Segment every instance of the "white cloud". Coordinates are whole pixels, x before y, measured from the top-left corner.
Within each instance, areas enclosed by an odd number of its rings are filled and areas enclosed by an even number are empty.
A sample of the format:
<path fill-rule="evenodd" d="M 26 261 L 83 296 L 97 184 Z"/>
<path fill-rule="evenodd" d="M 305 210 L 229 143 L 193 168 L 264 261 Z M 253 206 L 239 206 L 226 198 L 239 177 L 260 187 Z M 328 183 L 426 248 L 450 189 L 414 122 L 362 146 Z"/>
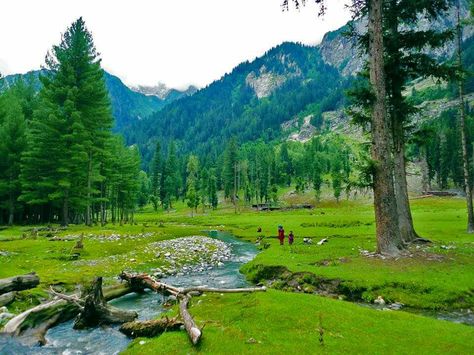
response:
<path fill-rule="evenodd" d="M 104 68 L 118 75 L 130 84 L 152 85 L 160 81 L 174 87 L 182 87 L 191 83 L 203 86 L 218 78 L 244 60 L 251 60 L 283 41 L 297 41 L 313 45 L 320 41 L 325 32 L 340 27 L 348 20 L 350 15 L 344 8 L 344 0 L 331 0 L 329 11 L 324 19 L 318 18 L 315 6 L 309 0 L 307 7 L 297 11 L 282 12 L 279 0 L 118 0 L 79 0 L 75 1 L 55 0 L 8 0 L 1 5 L 0 35 L 0 69 L 7 64 L 10 73 L 27 71 L 39 68 L 43 63 L 46 52 L 60 41 L 60 35 L 78 16 L 83 16 L 88 27 L 92 31 L 98 51 L 102 54 Z"/>

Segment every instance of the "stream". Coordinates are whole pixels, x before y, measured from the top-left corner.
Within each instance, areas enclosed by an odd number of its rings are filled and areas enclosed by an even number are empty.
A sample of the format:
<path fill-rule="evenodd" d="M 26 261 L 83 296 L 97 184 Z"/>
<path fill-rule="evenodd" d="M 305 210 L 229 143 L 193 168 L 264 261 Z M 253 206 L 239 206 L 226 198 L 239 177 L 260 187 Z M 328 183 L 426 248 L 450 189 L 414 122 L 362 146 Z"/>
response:
<path fill-rule="evenodd" d="M 50 329 L 46 335 L 47 345 L 33 348 L 22 346 L 11 338 L 5 339 L 0 338 L 0 355 L 39 354 L 61 354 L 65 355 L 86 354 L 116 354 L 125 349 L 131 340 L 118 331 L 119 326 L 110 326 L 84 330 L 73 330 L 73 319 Z M 178 286 L 201 286 L 206 285 L 211 287 L 230 288 L 247 287 L 248 283 L 245 278 L 239 271 L 240 267 L 254 258 L 258 252 L 254 244 L 240 240 L 227 233 L 219 232 L 211 232 L 210 236 L 232 245 L 232 252 L 230 260 L 224 263 L 224 266 L 218 267 L 199 273 L 192 273 L 182 276 L 171 276 L 161 279 L 166 283 Z M 119 308 L 137 311 L 139 320 L 153 319 L 165 311 L 162 306 L 163 296 L 149 291 L 142 294 L 129 294 L 108 303 Z M 6 340 L 7 344 L 2 343 Z"/>
<path fill-rule="evenodd" d="M 107 355 L 116 354 L 125 349 L 131 340 L 118 331 L 119 326 L 110 326 L 84 330 L 73 330 L 73 320 L 61 324 L 49 330 L 46 335 L 47 345 L 42 347 L 25 347 L 10 337 L 4 338 L 0 337 L 0 355 L 53 354 L 71 355 L 80 354 L 102 354 Z M 225 262 L 223 266 L 209 269 L 199 273 L 196 272 L 178 276 L 169 276 L 162 279 L 166 283 L 178 286 L 202 286 L 206 285 L 211 287 L 230 288 L 247 287 L 248 283 L 239 270 L 242 265 L 250 261 L 257 255 L 258 251 L 254 244 L 243 241 L 227 233 L 221 232 L 211 232 L 210 236 L 229 244 L 232 251 L 230 260 Z M 112 306 L 137 311 L 139 320 L 152 319 L 167 311 L 162 306 L 163 299 L 161 295 L 148 291 L 141 294 L 130 294 L 109 302 Z M 426 316 L 474 326 L 474 314 L 464 311 L 453 312 L 412 310 L 407 308 L 401 310 Z M 359 303 L 360 306 L 381 310 L 387 306 Z"/>

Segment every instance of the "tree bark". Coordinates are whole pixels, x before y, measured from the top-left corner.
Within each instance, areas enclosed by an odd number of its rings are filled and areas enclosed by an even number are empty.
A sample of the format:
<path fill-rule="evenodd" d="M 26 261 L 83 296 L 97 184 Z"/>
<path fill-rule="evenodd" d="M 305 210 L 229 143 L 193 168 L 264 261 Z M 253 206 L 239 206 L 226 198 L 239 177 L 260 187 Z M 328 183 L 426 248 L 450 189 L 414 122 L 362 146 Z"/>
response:
<path fill-rule="evenodd" d="M 190 314 L 188 310 L 188 304 L 190 300 L 190 296 L 184 295 L 180 297 L 179 311 L 180 309 L 180 315 L 183 320 L 186 330 L 191 341 L 193 345 L 197 345 L 201 339 L 202 333 L 200 329 L 197 326 L 193 318 Z"/>
<path fill-rule="evenodd" d="M 382 26 L 382 0 L 369 0 L 369 23 L 368 27 L 369 35 L 370 79 L 374 94 L 374 98 L 371 127 L 372 131 L 372 158 L 374 162 L 374 181 L 373 185 L 377 243 L 377 251 L 384 254 L 397 255 L 403 247 L 403 243 L 401 237 L 398 224 L 397 208 L 393 183 L 393 167 L 391 155 L 391 146 L 392 138 L 387 117 L 384 66 L 384 50 Z"/>
<path fill-rule="evenodd" d="M 29 274 L 21 275 L 8 278 L 4 279 L 0 279 L 0 294 L 7 293 L 13 291 L 19 291 L 34 288 L 39 284 L 40 280 L 38 276 L 34 272 Z"/>
<path fill-rule="evenodd" d="M 394 184 L 397 208 L 399 228 L 402 240 L 406 243 L 412 242 L 419 238 L 414 228 L 412 215 L 408 195 L 408 190 L 406 176 L 406 169 L 403 127 L 403 123 L 399 120 L 394 121 Z"/>
<path fill-rule="evenodd" d="M 459 110 L 460 122 L 461 136 L 462 150 L 463 164 L 464 186 L 466 195 L 467 213 L 468 217 L 467 230 L 468 233 L 474 233 L 474 214 L 472 198 L 472 193 L 469 172 L 469 160 L 467 148 L 466 116 L 465 113 L 464 90 L 464 82 L 461 76 L 458 81 L 459 101 Z M 460 70 L 463 66 L 462 59 L 462 28 L 460 14 L 460 1 L 458 0 L 457 5 L 457 60 Z"/>
<path fill-rule="evenodd" d="M 76 329 L 82 329 L 99 325 L 108 324 L 113 324 L 129 322 L 137 318 L 138 314 L 135 312 L 125 311 L 108 305 L 102 291 L 102 277 L 97 277 L 94 281 L 84 297 L 84 306 L 75 322 L 74 327 Z"/>

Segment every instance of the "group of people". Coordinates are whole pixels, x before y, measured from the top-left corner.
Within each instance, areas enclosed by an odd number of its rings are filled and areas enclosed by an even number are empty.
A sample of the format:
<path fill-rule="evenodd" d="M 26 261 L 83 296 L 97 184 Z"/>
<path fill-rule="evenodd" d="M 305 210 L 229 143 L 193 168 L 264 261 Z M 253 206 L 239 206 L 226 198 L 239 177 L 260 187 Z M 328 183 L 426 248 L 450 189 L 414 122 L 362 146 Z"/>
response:
<path fill-rule="evenodd" d="M 285 235 L 285 231 L 282 225 L 279 225 L 278 228 L 278 238 L 280 242 L 280 245 L 284 245 Z M 291 232 L 288 235 L 288 244 L 291 246 L 294 242 L 294 236 L 293 231 L 289 231 Z M 260 233 L 262 232 L 262 228 L 260 227 L 258 227 L 257 232 Z M 257 239 L 257 242 L 260 242 L 262 240 L 263 236 L 262 236 Z"/>
<path fill-rule="evenodd" d="M 284 245 L 285 236 L 285 232 L 283 227 L 284 226 L 280 225 L 278 227 L 278 238 L 280 242 L 280 245 Z M 290 231 L 289 235 L 288 236 L 288 244 L 291 245 L 293 244 L 294 240 L 294 236 L 293 231 Z"/>

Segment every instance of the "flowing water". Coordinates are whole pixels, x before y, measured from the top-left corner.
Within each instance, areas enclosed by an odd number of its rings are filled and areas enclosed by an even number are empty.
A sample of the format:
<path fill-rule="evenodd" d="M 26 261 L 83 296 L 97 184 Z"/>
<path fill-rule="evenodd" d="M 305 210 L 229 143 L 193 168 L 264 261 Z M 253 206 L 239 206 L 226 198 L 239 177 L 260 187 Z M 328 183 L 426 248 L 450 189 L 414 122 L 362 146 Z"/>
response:
<path fill-rule="evenodd" d="M 118 327 L 107 327 L 84 330 L 73 330 L 73 321 L 69 321 L 50 329 L 46 335 L 47 345 L 43 347 L 24 347 L 10 338 L 0 339 L 0 355 L 35 354 L 62 354 L 66 355 L 81 354 L 116 354 L 127 347 L 130 339 L 118 331 Z M 211 232 L 210 236 L 223 241 L 231 245 L 232 249 L 231 259 L 221 267 L 217 267 L 200 273 L 193 273 L 182 276 L 171 276 L 163 279 L 164 282 L 177 286 L 197 286 L 206 285 L 211 287 L 232 288 L 249 286 L 244 276 L 239 272 L 240 267 L 254 258 L 258 251 L 252 243 L 242 241 L 228 234 L 220 232 Z M 109 302 L 116 307 L 136 311 L 139 315 L 138 319 L 142 320 L 154 318 L 165 311 L 162 306 L 163 299 L 161 295 L 149 291 L 142 294 L 130 294 Z"/>
<path fill-rule="evenodd" d="M 0 338 L 0 355 L 45 354 L 60 354 L 64 355 L 83 354 L 116 354 L 127 347 L 130 340 L 118 331 L 118 327 L 107 327 L 84 330 L 72 330 L 73 320 L 61 324 L 49 330 L 46 336 L 48 343 L 45 347 L 24 347 L 11 338 Z M 232 288 L 249 286 L 244 277 L 239 271 L 240 267 L 254 258 L 258 251 L 254 245 L 240 240 L 228 234 L 220 232 L 215 232 L 210 235 L 229 244 L 233 247 L 231 260 L 225 263 L 223 267 L 218 267 L 199 273 L 193 273 L 182 276 L 172 276 L 162 279 L 167 283 L 178 286 L 194 286 L 205 285 L 213 287 Z M 142 294 L 130 294 L 109 302 L 114 306 L 125 309 L 137 311 L 140 320 L 151 319 L 166 311 L 162 306 L 162 295 L 150 292 L 146 292 Z M 404 309 L 406 311 L 436 318 L 470 325 L 474 325 L 474 317 L 472 313 L 465 312 L 419 311 Z M 359 304 L 365 307 L 382 309 L 386 306 Z"/>

